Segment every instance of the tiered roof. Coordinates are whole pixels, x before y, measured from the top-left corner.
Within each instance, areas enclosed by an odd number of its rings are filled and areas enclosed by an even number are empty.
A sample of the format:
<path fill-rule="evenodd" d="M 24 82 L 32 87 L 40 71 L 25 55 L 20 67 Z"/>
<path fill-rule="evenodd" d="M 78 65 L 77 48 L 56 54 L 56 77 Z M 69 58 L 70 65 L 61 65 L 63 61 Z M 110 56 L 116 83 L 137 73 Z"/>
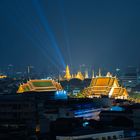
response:
<path fill-rule="evenodd" d="M 100 86 L 98 87 L 103 86 L 105 86 L 112 87 L 115 82 L 116 86 L 119 86 L 118 80 L 114 77 L 94 77 L 91 82 L 90 86 L 92 87 L 95 86 Z"/>
<path fill-rule="evenodd" d="M 3 79 L 8 77 L 5 75 L 0 75 L 0 79 Z"/>
<path fill-rule="evenodd" d="M 33 91 L 37 92 L 48 91 L 53 91 L 62 90 L 62 89 L 61 85 L 57 82 L 53 80 L 28 80 L 30 81 L 26 81 L 28 82 L 20 85 L 18 90 L 17 93 L 20 93 Z"/>
<path fill-rule="evenodd" d="M 95 95 L 96 96 L 106 95 L 107 96 L 116 98 L 114 97 L 122 97 L 127 98 L 128 96 L 127 90 L 119 85 L 118 80 L 116 77 L 112 77 L 110 73 L 109 73 L 105 76 L 97 76 L 92 79 L 90 86 L 84 89 L 83 94 L 87 95 L 85 96 L 89 96 L 91 97 Z"/>

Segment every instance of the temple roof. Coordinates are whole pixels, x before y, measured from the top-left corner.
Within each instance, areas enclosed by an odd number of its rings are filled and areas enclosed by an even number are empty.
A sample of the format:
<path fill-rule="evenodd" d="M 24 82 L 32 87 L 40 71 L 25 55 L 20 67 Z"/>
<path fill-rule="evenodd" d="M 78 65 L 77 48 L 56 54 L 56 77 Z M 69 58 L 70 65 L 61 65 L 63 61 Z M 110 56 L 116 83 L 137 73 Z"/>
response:
<path fill-rule="evenodd" d="M 98 76 L 93 78 L 89 87 L 85 88 L 83 92 L 85 96 L 86 95 L 87 96 L 97 95 L 101 96 L 99 95 L 106 95 L 110 97 L 116 98 L 117 97 L 122 97 L 127 98 L 128 96 L 127 90 L 119 85 L 118 80 L 116 77 L 112 77 L 108 72 L 107 76 Z"/>
<path fill-rule="evenodd" d="M 34 87 L 48 87 L 53 86 L 53 85 L 52 81 L 31 81 Z"/>
<path fill-rule="evenodd" d="M 3 79 L 8 77 L 5 75 L 0 75 L 0 79 Z"/>
<path fill-rule="evenodd" d="M 118 87 L 119 85 L 118 81 L 116 77 L 96 77 L 92 79 L 90 86 L 110 86 L 108 87 L 113 86 L 114 82 Z"/>
<path fill-rule="evenodd" d="M 38 92 L 43 91 L 53 91 L 62 90 L 62 89 L 61 85 L 57 82 L 53 80 L 28 80 L 30 81 L 26 81 L 28 82 L 20 85 L 18 90 L 17 93 L 21 93 L 26 92 L 34 91 Z"/>
<path fill-rule="evenodd" d="M 82 80 L 84 80 L 84 77 L 80 71 L 78 71 L 76 77 L 75 78 Z"/>
<path fill-rule="evenodd" d="M 112 96 L 117 96 L 115 95 L 120 96 L 128 96 L 128 94 L 125 88 L 119 87 L 115 87 L 117 88 L 114 88 Z"/>

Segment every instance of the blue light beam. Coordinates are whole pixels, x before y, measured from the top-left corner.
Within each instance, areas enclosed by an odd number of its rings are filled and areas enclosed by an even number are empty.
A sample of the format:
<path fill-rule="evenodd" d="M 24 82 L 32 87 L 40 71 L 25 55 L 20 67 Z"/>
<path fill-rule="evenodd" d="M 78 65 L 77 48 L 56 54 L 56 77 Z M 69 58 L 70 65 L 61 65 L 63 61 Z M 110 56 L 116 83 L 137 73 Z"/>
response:
<path fill-rule="evenodd" d="M 40 49 L 40 50 L 42 53 L 47 59 L 48 60 L 59 70 L 59 67 L 57 63 L 56 64 L 54 60 L 53 62 L 53 58 L 52 60 L 50 56 L 49 58 L 49 53 L 46 53 L 46 51 L 44 51 L 44 47 L 43 46 L 45 45 L 42 45 L 42 42 L 38 40 L 38 38 L 39 37 L 34 38 L 35 36 L 34 31 L 32 34 L 31 28 L 28 28 L 26 23 L 24 19 L 22 22 L 22 26 L 23 24 L 24 26 L 23 25 L 21 29 L 20 22 L 19 18 L 20 20 L 21 18 L 20 19 L 21 14 L 18 15 L 16 14 L 17 12 L 16 10 L 16 13 L 13 13 L 12 12 L 14 11 L 11 11 L 11 15 L 12 14 L 14 15 L 9 17 L 8 17 L 15 27 L 21 30 L 24 35 L 25 35 L 27 39 L 31 41 L 34 45 L 35 46 Z M 38 43 L 37 40 L 39 41 Z"/>
<path fill-rule="evenodd" d="M 58 57 L 60 60 L 64 69 L 66 67 L 66 65 L 63 58 L 59 48 L 57 45 L 56 40 L 53 34 L 53 32 L 52 32 L 48 22 L 41 7 L 39 2 L 37 1 L 39 0 L 32 0 L 35 8 L 36 8 L 37 12 L 38 15 L 43 25 L 44 25 L 45 29 L 48 34 L 50 38 L 51 44 L 52 42 L 52 47 L 54 47 L 58 56 Z"/>
<path fill-rule="evenodd" d="M 64 0 L 60 0 L 59 6 L 60 8 L 60 13 L 62 17 L 62 21 L 63 29 L 65 40 L 66 47 L 68 54 L 70 65 L 72 65 L 71 53 L 70 48 L 70 44 L 69 39 L 68 32 L 66 24 L 66 18 L 64 12 Z"/>

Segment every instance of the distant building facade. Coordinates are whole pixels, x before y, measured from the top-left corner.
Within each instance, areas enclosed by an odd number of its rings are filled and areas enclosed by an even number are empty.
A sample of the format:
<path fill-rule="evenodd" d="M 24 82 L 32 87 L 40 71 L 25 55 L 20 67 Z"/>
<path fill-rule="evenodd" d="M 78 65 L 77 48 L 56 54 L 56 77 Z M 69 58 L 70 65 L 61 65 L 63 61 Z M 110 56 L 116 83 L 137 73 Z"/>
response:
<path fill-rule="evenodd" d="M 36 111 L 36 106 L 33 98 L 26 97 L 15 95 L 0 95 L 0 126 L 1 130 L 0 139 L 3 139 L 3 137 L 7 137 L 15 133 L 16 135 L 20 135 L 21 134 L 24 136 L 35 134 L 36 129 L 37 115 Z M 3 131 L 6 130 L 6 133 Z"/>

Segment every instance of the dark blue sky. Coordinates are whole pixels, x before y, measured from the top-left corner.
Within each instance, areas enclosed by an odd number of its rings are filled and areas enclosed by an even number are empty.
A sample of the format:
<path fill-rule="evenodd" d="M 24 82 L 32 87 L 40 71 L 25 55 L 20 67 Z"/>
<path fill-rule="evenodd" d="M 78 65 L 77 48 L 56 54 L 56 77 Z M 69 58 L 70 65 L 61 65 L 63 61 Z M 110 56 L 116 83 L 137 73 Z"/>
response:
<path fill-rule="evenodd" d="M 40 70 L 48 67 L 55 67 L 62 70 L 65 64 L 71 64 L 73 67 L 78 69 L 79 65 L 86 64 L 87 66 L 96 68 L 100 67 L 111 71 L 117 67 L 124 68 L 128 65 L 132 65 L 136 66 L 140 64 L 140 25 L 140 0 L 0 0 L 0 66 L 2 67 L 11 64 L 15 65 L 17 67 L 23 67 L 26 65 L 33 65 Z"/>

